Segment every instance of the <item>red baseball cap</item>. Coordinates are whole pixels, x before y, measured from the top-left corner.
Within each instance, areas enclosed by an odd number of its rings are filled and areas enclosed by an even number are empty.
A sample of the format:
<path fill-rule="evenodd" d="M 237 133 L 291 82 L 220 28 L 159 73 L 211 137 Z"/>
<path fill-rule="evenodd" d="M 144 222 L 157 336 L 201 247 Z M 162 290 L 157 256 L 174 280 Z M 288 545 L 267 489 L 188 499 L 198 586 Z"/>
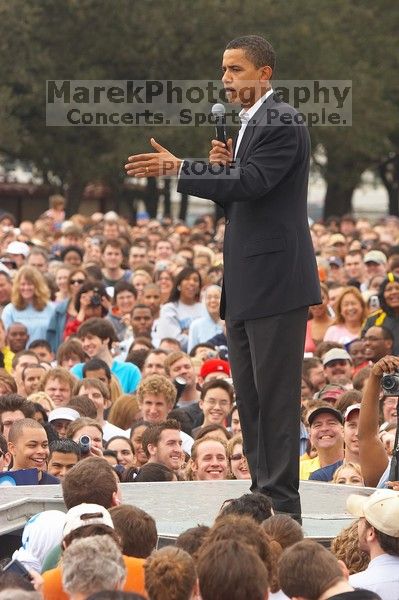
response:
<path fill-rule="evenodd" d="M 200 372 L 200 376 L 204 379 L 211 373 L 217 373 L 222 372 L 229 376 L 230 376 L 230 367 L 229 362 L 224 360 L 215 358 L 216 359 L 209 359 L 205 361 L 202 365 Z"/>

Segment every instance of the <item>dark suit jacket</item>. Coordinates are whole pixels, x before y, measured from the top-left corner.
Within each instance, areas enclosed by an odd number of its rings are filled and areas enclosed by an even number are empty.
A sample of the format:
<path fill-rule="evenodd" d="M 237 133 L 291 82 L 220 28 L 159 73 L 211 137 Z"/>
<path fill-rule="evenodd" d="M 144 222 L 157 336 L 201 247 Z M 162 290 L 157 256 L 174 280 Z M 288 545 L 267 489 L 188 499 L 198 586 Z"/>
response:
<path fill-rule="evenodd" d="M 192 162 L 184 161 L 178 184 L 178 192 L 211 199 L 224 207 L 226 222 L 224 245 L 224 281 L 221 308 L 222 316 L 234 320 L 254 319 L 286 312 L 303 306 L 321 303 L 320 291 L 313 248 L 310 237 L 307 216 L 307 195 L 310 152 L 310 142 L 306 125 L 284 124 L 281 120 L 293 119 L 297 113 L 292 107 L 279 101 L 277 95 L 270 95 L 248 124 L 238 150 L 235 168 L 230 171 L 235 174 L 228 177 L 226 171 L 213 175 L 208 172 L 201 177 L 192 175 Z"/>

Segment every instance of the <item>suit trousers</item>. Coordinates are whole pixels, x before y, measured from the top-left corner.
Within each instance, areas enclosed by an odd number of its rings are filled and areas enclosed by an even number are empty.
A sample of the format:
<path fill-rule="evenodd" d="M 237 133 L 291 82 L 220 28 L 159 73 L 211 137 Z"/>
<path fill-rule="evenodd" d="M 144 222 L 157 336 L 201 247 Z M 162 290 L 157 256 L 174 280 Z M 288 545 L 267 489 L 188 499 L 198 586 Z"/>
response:
<path fill-rule="evenodd" d="M 270 496 L 277 511 L 301 515 L 299 491 L 299 463 L 301 370 L 302 366 L 308 307 L 301 307 L 288 312 L 267 317 L 249 320 L 231 320 L 226 318 L 229 358 L 235 388 L 243 438 L 244 452 L 247 458 L 252 480 L 251 490 L 260 492 Z"/>

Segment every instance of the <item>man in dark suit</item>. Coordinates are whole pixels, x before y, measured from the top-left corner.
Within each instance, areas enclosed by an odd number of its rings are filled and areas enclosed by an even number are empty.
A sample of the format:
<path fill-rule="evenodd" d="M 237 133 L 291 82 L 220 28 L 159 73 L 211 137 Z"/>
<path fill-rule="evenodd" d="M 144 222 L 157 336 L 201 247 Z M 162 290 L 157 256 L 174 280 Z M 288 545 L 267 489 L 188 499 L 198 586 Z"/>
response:
<path fill-rule="evenodd" d="M 136 176 L 147 176 L 162 173 L 162 167 L 167 161 L 173 166 L 170 174 L 179 173 L 178 191 L 211 199 L 224 208 L 226 219 L 224 247 L 224 282 L 220 314 L 226 319 L 229 354 L 244 440 L 244 447 L 252 478 L 252 490 L 258 490 L 271 496 L 277 510 L 299 515 L 301 511 L 298 490 L 300 399 L 301 368 L 308 306 L 321 302 L 315 259 L 307 222 L 307 193 L 310 147 L 306 126 L 296 124 L 296 111 L 275 96 L 270 83 L 275 63 L 274 49 L 266 40 L 258 36 L 245 36 L 229 42 L 223 56 L 223 84 L 231 102 L 240 102 L 242 125 L 233 149 L 232 141 L 228 140 L 227 147 L 214 139 L 209 162 L 225 166 L 221 173 L 213 175 L 210 169 L 203 177 L 193 176 L 200 171 L 191 161 L 181 161 L 153 140 L 152 144 L 158 153 L 130 157 L 126 172 Z"/>

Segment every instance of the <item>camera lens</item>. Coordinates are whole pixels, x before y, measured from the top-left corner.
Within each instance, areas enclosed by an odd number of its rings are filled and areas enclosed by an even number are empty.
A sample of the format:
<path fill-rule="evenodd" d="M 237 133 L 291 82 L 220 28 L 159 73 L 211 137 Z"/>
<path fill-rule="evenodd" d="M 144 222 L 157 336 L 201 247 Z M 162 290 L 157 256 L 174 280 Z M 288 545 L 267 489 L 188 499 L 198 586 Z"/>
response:
<path fill-rule="evenodd" d="M 383 385 L 384 389 L 389 390 L 391 390 L 395 388 L 396 384 L 396 378 L 393 376 L 389 375 L 385 375 L 383 378 Z"/>

